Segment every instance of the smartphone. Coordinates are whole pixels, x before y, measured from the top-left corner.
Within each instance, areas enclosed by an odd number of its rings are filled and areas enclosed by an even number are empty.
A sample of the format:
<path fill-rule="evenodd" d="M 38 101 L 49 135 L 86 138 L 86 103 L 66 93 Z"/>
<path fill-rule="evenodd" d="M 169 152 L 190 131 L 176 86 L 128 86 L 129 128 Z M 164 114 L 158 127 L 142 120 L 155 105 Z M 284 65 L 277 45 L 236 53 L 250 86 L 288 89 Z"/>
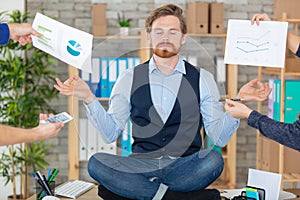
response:
<path fill-rule="evenodd" d="M 41 121 L 41 123 L 52 123 L 61 122 L 66 123 L 72 120 L 74 118 L 71 116 L 66 112 L 62 112 L 62 113 L 57 114 L 53 116 Z"/>

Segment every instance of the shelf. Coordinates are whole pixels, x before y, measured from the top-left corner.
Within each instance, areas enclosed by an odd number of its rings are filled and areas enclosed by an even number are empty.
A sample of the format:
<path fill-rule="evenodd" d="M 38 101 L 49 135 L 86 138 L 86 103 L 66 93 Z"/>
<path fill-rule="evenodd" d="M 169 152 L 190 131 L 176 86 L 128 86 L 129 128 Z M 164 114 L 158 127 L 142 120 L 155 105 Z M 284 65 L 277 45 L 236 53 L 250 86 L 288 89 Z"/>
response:
<path fill-rule="evenodd" d="M 281 75 L 281 68 L 262 68 L 262 73 L 267 74 L 277 75 Z M 285 76 L 300 76 L 300 72 L 294 72 L 286 71 L 285 74 Z"/>
<path fill-rule="evenodd" d="M 204 34 L 206 33 L 201 34 L 189 33 L 187 33 L 187 36 L 196 37 L 226 37 L 226 33 L 223 33 L 217 34 L 208 33 Z"/>
<path fill-rule="evenodd" d="M 285 187 L 282 183 L 291 183 L 291 186 L 294 187 L 296 182 L 300 182 L 300 175 L 299 170 L 294 163 L 298 161 L 292 160 L 297 157 L 297 159 L 299 155 L 297 151 L 291 153 L 292 150 L 270 139 L 263 137 L 257 130 L 257 156 L 256 165 L 257 169 L 262 169 L 266 168 L 270 171 L 282 174 L 282 181 L 281 188 Z M 284 118 L 285 90 L 285 80 L 291 77 L 300 77 L 299 58 L 293 58 L 286 54 L 285 61 L 285 68 L 258 67 L 258 76 L 261 81 L 263 74 L 279 75 L 281 80 L 280 87 L 281 91 L 280 98 L 280 121 L 284 122 Z M 284 20 L 279 21 L 285 21 L 290 23 L 294 23 L 294 34 L 298 35 L 298 23 L 300 23 L 300 19 L 287 19 L 283 17 Z M 261 103 L 258 103 L 258 111 L 261 112 Z M 287 173 L 293 171 L 298 173 Z"/>
<path fill-rule="evenodd" d="M 131 35 L 127 36 L 113 35 L 108 35 L 106 36 L 94 36 L 94 39 L 121 39 L 119 40 L 128 39 L 130 40 L 131 39 L 137 40 L 135 39 L 139 39 L 142 37 L 139 35 Z M 192 33 L 187 33 L 187 36 L 194 37 L 226 37 L 226 33 L 213 34 L 209 33 L 198 34 Z"/>
<path fill-rule="evenodd" d="M 113 35 L 111 36 L 94 36 L 94 39 L 119 39 L 121 40 L 128 39 L 128 40 L 132 39 L 134 40 L 142 38 L 138 35 L 134 35 L 130 36 L 132 35 L 127 36 Z"/>
<path fill-rule="evenodd" d="M 109 101 L 109 98 L 98 97 L 96 98 L 100 101 Z"/>
<path fill-rule="evenodd" d="M 282 21 L 290 23 L 300 23 L 300 19 L 280 19 L 277 21 Z"/>
<path fill-rule="evenodd" d="M 282 176 L 282 182 L 286 183 L 295 182 L 300 182 L 300 173 L 283 173 Z"/>

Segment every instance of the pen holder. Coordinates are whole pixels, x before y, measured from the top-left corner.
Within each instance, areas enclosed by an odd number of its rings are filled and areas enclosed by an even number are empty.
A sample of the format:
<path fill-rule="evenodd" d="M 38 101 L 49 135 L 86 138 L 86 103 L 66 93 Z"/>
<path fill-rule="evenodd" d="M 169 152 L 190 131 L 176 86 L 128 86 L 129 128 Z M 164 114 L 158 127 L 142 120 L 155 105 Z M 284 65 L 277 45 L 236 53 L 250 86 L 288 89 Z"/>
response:
<path fill-rule="evenodd" d="M 35 180 L 36 188 L 36 200 L 42 200 L 43 197 L 48 195 L 47 194 L 46 192 L 40 184 L 36 181 Z M 50 189 L 54 195 L 55 189 L 55 181 L 52 181 L 49 185 Z"/>

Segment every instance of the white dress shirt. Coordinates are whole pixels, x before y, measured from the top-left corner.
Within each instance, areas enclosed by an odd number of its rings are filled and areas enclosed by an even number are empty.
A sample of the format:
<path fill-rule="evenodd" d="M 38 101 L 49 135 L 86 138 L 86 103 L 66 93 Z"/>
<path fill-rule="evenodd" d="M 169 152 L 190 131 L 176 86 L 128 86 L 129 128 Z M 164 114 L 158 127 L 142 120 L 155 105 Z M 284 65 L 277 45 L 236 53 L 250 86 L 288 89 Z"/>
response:
<path fill-rule="evenodd" d="M 134 68 L 126 70 L 123 74 L 120 75 L 115 84 L 109 101 L 109 108 L 107 112 L 105 110 L 96 98 L 93 102 L 87 105 L 85 104 L 87 115 L 89 119 L 99 132 L 105 142 L 110 143 L 116 141 L 119 135 L 121 134 L 130 115 L 131 106 L 130 101 L 131 88 L 133 79 L 133 74 Z M 199 83 L 200 93 L 200 109 L 203 119 L 204 126 L 206 133 L 216 145 L 222 147 L 226 145 L 234 132 L 239 127 L 239 120 L 232 117 L 227 113 L 223 111 L 223 103 L 219 102 L 220 96 L 217 86 L 212 74 L 204 69 L 200 69 L 200 79 Z M 185 66 L 183 59 L 180 56 L 176 66 L 172 73 L 166 75 L 160 72 L 156 66 L 152 57 L 149 62 L 149 78 L 152 101 L 162 120 L 165 123 L 173 108 L 180 85 L 181 81 L 182 75 L 186 73 Z"/>

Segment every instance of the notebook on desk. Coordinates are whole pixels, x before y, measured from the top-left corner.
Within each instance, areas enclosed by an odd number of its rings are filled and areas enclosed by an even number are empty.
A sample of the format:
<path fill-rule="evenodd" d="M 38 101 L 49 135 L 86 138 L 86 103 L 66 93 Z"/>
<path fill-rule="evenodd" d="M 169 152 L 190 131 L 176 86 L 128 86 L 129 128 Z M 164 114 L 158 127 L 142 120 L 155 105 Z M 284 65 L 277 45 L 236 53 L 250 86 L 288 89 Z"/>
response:
<path fill-rule="evenodd" d="M 69 181 L 55 188 L 55 193 L 56 195 L 70 198 L 75 199 L 79 197 L 81 195 L 88 191 L 94 187 L 95 187 L 95 184 L 89 182 L 78 180 L 71 180 L 73 181 Z"/>

